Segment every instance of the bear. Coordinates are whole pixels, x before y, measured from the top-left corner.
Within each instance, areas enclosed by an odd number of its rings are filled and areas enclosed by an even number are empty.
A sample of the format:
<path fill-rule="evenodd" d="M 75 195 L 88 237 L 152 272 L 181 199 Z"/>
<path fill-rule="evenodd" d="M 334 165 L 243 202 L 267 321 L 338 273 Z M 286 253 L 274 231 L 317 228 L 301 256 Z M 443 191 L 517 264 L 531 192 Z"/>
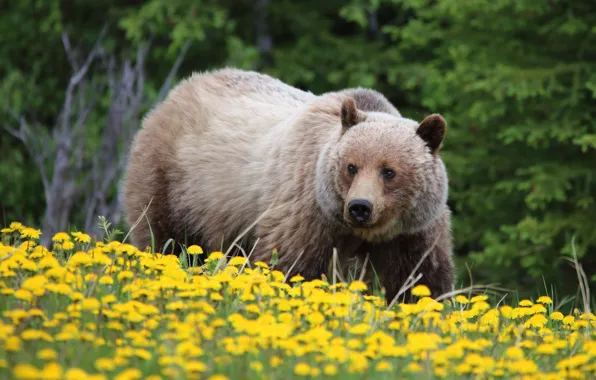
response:
<path fill-rule="evenodd" d="M 447 171 L 439 152 L 446 132 L 446 122 L 440 114 L 430 114 L 421 122 L 406 118 L 379 91 L 360 87 L 349 88 L 317 95 L 289 85 L 267 74 L 228 67 L 204 72 L 194 72 L 171 89 L 165 99 L 147 113 L 131 144 L 122 187 L 126 220 L 131 227 L 132 243 L 141 249 L 151 246 L 161 247 L 171 238 L 178 244 L 197 244 L 207 251 L 235 249 L 248 256 L 251 262 L 271 260 L 273 251 L 278 250 L 275 268 L 291 276 L 298 273 L 307 280 L 319 278 L 329 271 L 335 252 L 339 261 L 353 263 L 341 269 L 372 265 L 388 302 L 394 299 L 415 270 L 422 275 L 418 283 L 428 285 L 433 298 L 450 291 L 453 284 L 451 213 L 447 205 L 448 189 Z"/>

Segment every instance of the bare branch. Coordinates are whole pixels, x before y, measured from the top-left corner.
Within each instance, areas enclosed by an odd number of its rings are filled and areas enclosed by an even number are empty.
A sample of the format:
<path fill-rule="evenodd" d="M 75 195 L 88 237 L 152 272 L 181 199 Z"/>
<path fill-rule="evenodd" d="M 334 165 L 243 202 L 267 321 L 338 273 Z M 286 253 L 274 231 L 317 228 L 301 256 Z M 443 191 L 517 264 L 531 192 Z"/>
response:
<path fill-rule="evenodd" d="M 187 40 L 184 44 L 179 55 L 178 56 L 164 83 L 160 89 L 157 99 L 155 103 L 161 102 L 165 97 L 171 86 L 176 74 L 180 67 L 191 44 L 191 40 Z"/>

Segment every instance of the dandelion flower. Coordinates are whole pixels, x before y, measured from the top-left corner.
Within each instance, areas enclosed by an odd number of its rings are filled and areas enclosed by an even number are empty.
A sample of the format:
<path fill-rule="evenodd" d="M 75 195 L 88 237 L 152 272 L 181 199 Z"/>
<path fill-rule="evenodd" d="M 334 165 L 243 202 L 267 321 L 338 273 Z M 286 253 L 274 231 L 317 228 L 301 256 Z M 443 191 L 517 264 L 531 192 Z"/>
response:
<path fill-rule="evenodd" d="M 52 241 L 55 242 L 60 242 L 60 243 L 71 240 L 71 238 L 67 233 L 63 232 L 58 232 L 52 237 Z"/>
<path fill-rule="evenodd" d="M 548 296 L 540 296 L 536 301 L 536 303 L 548 304 L 552 304 L 553 303 L 552 299 Z"/>
<path fill-rule="evenodd" d="M 381 360 L 375 367 L 376 371 L 382 372 L 385 371 L 392 371 L 393 369 L 392 364 L 385 360 Z"/>
<path fill-rule="evenodd" d="M 210 262 L 211 261 L 216 261 L 221 259 L 226 256 L 225 255 L 223 252 L 215 251 L 216 252 L 212 252 L 206 260 L 206 261 Z"/>
<path fill-rule="evenodd" d="M 190 255 L 198 255 L 203 254 L 203 250 L 200 246 L 196 245 L 192 245 L 187 248 L 187 253 Z"/>
<path fill-rule="evenodd" d="M 242 265 L 246 263 L 247 261 L 247 259 L 245 257 L 241 256 L 235 256 L 229 260 L 228 265 L 233 266 Z"/>
<path fill-rule="evenodd" d="M 486 295 L 478 295 L 476 296 L 475 296 L 470 299 L 470 303 L 483 302 L 487 300 L 488 298 L 488 296 Z"/>
<path fill-rule="evenodd" d="M 294 369 L 294 373 L 297 375 L 302 376 L 306 376 L 310 375 L 311 369 L 311 368 L 308 364 L 304 363 L 299 363 L 295 365 Z"/>
<path fill-rule="evenodd" d="M 73 237 L 74 235 L 74 240 L 81 243 L 90 243 L 91 239 L 91 237 L 87 234 L 80 232 L 72 232 Z"/>
<path fill-rule="evenodd" d="M 463 295 L 458 295 L 455 297 L 455 301 L 461 304 L 465 304 L 469 303 L 469 301 L 467 297 Z"/>
<path fill-rule="evenodd" d="M 519 302 L 519 306 L 524 307 L 529 307 L 533 305 L 533 304 L 530 300 L 524 299 Z"/>
<path fill-rule="evenodd" d="M 294 283 L 303 281 L 304 279 L 304 277 L 299 274 L 298 275 L 294 275 L 290 280 L 290 282 Z"/>
<path fill-rule="evenodd" d="M 512 346 L 505 351 L 505 356 L 511 359 L 520 359 L 524 357 L 524 353 L 522 349 L 518 347 Z"/>
<path fill-rule="evenodd" d="M 61 380 L 62 378 L 63 373 L 63 369 L 61 365 L 59 363 L 55 362 L 50 362 L 45 365 L 43 370 L 41 371 L 42 373 L 42 378 L 45 380 Z"/>
<path fill-rule="evenodd" d="M 351 282 L 348 288 L 349 291 L 366 291 L 367 289 L 367 285 L 362 281 L 356 280 Z"/>
<path fill-rule="evenodd" d="M 32 365 L 30 364 L 20 363 L 15 366 L 13 370 L 13 374 L 16 379 L 36 379 L 43 378 L 41 371 Z"/>
<path fill-rule="evenodd" d="M 20 233 L 22 238 L 37 239 L 39 239 L 41 232 L 40 230 L 28 227 L 24 228 L 20 231 Z"/>
<path fill-rule="evenodd" d="M 431 294 L 429 288 L 425 285 L 418 285 L 413 288 L 412 288 L 411 292 L 414 296 L 421 297 L 429 297 Z"/>

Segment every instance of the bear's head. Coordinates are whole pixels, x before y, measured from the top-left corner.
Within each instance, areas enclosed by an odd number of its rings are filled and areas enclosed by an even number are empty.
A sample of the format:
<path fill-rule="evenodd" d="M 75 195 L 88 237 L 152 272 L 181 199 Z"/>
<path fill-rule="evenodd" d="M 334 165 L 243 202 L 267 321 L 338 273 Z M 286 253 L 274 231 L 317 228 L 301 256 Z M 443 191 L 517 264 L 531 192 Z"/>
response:
<path fill-rule="evenodd" d="M 317 197 L 327 214 L 336 219 L 358 236 L 368 241 L 388 240 L 402 233 L 413 233 L 424 228 L 441 215 L 445 208 L 448 187 L 446 170 L 439 154 L 439 149 L 445 135 L 446 125 L 443 116 L 432 114 L 419 123 L 412 120 L 382 112 L 367 112 L 357 109 L 354 99 L 349 97 L 342 104 L 338 140 L 328 146 L 326 165 L 318 166 L 318 178 L 324 172 L 327 177 L 327 189 L 317 188 Z M 323 192 L 329 193 L 331 189 L 334 197 L 324 196 Z"/>

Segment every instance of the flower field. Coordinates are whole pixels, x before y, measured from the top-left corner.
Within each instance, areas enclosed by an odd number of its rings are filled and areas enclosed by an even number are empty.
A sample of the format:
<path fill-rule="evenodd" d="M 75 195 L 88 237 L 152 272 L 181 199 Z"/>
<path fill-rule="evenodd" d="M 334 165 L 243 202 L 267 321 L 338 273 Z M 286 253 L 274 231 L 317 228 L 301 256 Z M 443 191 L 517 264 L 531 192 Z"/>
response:
<path fill-rule="evenodd" d="M 492 296 L 463 294 L 442 302 L 432 300 L 425 286 L 415 286 L 412 291 L 418 302 L 388 308 L 382 296 L 368 294 L 364 283 L 357 281 L 333 284 L 325 280 L 306 281 L 298 275 L 286 281 L 284 274 L 264 262 L 248 265 L 244 256 L 226 260 L 222 252 L 203 253 L 200 247 L 191 245 L 181 257 L 142 252 L 128 244 L 117 241 L 92 242 L 90 236 L 79 232 L 56 234 L 48 248 L 37 244 L 41 231 L 15 223 L 2 230 L 0 249 L 0 378 L 5 379 L 225 379 L 293 379 L 320 378 L 355 379 L 384 378 L 596 378 L 596 315 L 572 308 L 555 310 L 553 300 L 545 294 L 533 300 L 491 302 Z M 187 268 L 186 261 L 196 262 L 199 255 L 205 257 L 204 265 Z"/>

